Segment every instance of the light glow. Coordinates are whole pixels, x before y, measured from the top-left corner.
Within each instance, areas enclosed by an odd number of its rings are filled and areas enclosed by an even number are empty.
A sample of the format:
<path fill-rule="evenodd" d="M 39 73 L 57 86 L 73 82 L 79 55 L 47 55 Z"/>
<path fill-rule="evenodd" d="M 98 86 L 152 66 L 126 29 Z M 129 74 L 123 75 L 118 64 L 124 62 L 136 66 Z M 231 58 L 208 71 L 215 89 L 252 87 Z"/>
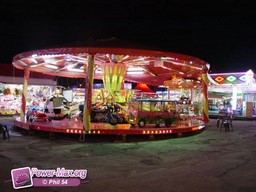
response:
<path fill-rule="evenodd" d="M 140 74 L 144 74 L 144 72 L 142 71 L 129 71 L 126 73 L 132 75 L 135 74 L 133 75 Z"/>
<path fill-rule="evenodd" d="M 54 65 L 52 65 L 46 64 L 45 67 L 53 69 L 58 69 L 58 67 Z"/>
<path fill-rule="evenodd" d="M 126 70 L 130 72 L 131 71 L 143 71 L 145 70 L 141 67 L 130 67 Z"/>

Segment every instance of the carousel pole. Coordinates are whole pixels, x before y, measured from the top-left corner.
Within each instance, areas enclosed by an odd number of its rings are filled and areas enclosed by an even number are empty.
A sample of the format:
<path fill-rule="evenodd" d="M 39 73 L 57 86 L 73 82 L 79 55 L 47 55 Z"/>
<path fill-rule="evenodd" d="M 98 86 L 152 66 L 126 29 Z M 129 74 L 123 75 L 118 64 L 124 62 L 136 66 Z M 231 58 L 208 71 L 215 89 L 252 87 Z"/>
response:
<path fill-rule="evenodd" d="M 26 110 L 26 106 L 27 90 L 28 83 L 30 72 L 28 69 L 25 69 L 24 72 L 23 90 L 22 91 L 22 101 L 21 110 L 20 117 L 21 121 L 25 122 L 23 121 L 25 121 L 26 114 L 25 116 Z"/>
<path fill-rule="evenodd" d="M 208 123 L 209 122 L 208 109 L 208 96 L 207 81 L 207 76 L 208 68 L 205 66 L 202 71 L 202 83 L 203 99 L 203 119 L 205 123 Z"/>
<path fill-rule="evenodd" d="M 194 89 L 192 87 L 190 90 L 190 99 L 192 103 L 194 99 Z"/>
<path fill-rule="evenodd" d="M 83 125 L 84 129 L 88 131 L 91 130 L 91 117 L 92 93 L 94 69 L 94 55 L 89 55 L 88 58 L 88 63 L 86 73 L 87 71 L 87 75 L 85 79 L 85 99 L 84 103 L 83 120 Z"/>

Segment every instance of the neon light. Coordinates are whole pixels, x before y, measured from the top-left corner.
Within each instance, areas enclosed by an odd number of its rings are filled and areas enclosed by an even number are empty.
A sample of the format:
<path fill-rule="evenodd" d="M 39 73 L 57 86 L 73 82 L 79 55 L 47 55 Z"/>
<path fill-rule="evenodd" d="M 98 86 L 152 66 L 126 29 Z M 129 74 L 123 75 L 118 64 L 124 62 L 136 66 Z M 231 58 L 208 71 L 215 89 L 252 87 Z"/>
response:
<path fill-rule="evenodd" d="M 231 82 L 235 81 L 237 78 L 233 76 L 229 76 L 228 78 L 227 76 L 227 80 Z"/>
<path fill-rule="evenodd" d="M 244 75 L 238 78 L 240 79 L 240 80 L 244 82 L 246 81 L 246 76 Z"/>
<path fill-rule="evenodd" d="M 219 83 L 224 80 L 224 78 L 220 76 L 219 76 L 215 78 L 215 81 L 219 82 Z"/>

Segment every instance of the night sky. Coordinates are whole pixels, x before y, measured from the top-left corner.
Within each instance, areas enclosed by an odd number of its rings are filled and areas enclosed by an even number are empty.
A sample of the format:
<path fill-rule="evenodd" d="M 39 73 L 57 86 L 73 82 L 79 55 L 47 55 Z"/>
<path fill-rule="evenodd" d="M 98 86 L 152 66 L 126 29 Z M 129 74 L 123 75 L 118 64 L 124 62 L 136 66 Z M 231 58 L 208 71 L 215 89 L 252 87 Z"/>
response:
<path fill-rule="evenodd" d="M 143 44 L 163 50 L 194 56 L 207 61 L 211 66 L 210 72 L 243 72 L 251 69 L 256 73 L 256 10 L 252 0 L 229 1 L 214 1 L 182 0 L 168 1 L 158 0 L 154 1 L 150 0 L 134 0 L 130 1 L 126 0 L 96 0 L 92 1 L 80 0 L 65 1 L 63 0 L 53 0 L 49 1 L 37 0 L 1 0 L 0 5 L 0 63 L 4 63 L 11 64 L 13 58 L 17 53 L 77 42 L 85 41 L 90 38 L 99 39 L 107 39 L 113 37 L 131 42 Z"/>

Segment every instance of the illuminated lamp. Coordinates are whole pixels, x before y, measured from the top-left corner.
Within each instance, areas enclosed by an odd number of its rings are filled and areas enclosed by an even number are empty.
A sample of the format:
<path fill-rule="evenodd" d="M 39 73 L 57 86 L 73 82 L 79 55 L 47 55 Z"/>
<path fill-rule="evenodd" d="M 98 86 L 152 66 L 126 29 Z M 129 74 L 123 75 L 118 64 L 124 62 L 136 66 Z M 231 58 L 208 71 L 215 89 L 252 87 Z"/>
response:
<path fill-rule="evenodd" d="M 220 76 L 219 76 L 215 78 L 215 82 L 216 81 L 219 83 L 224 80 L 224 78 Z"/>
<path fill-rule="evenodd" d="M 145 72 L 141 71 L 128 71 L 127 74 L 133 75 L 142 74 Z"/>
<path fill-rule="evenodd" d="M 145 70 L 141 67 L 130 67 L 126 70 L 129 71 L 143 71 Z"/>
<path fill-rule="evenodd" d="M 58 69 L 58 67 L 54 65 L 52 65 L 46 64 L 45 67 L 53 69 Z"/>
<path fill-rule="evenodd" d="M 232 82 L 236 80 L 237 78 L 233 76 L 230 76 L 226 78 L 229 82 Z"/>

